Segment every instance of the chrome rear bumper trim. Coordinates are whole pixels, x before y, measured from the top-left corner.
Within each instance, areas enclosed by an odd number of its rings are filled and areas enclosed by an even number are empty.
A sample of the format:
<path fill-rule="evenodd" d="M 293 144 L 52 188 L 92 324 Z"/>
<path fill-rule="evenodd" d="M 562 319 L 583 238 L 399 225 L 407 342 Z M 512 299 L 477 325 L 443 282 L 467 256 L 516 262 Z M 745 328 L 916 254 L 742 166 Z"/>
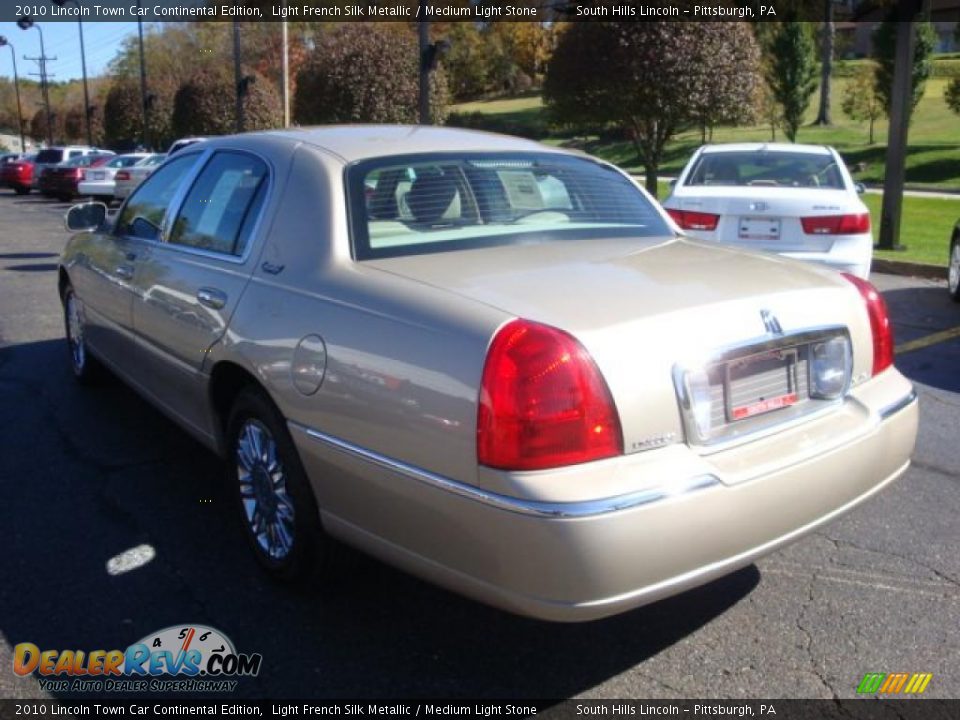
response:
<path fill-rule="evenodd" d="M 536 517 L 558 519 L 584 518 L 602 515 L 650 504 L 720 484 L 720 479 L 710 474 L 694 476 L 672 486 L 659 486 L 631 493 L 600 499 L 571 502 L 549 502 L 523 499 L 495 493 L 439 475 L 423 469 L 366 449 L 349 442 L 291 421 L 291 426 L 299 430 L 312 439 L 339 451 L 374 464 L 435 488 L 506 511 Z"/>
<path fill-rule="evenodd" d="M 911 389 L 910 393 L 895 402 L 890 404 L 878 411 L 878 415 L 881 420 L 885 420 L 909 406 L 918 400 L 918 396 L 915 389 Z"/>

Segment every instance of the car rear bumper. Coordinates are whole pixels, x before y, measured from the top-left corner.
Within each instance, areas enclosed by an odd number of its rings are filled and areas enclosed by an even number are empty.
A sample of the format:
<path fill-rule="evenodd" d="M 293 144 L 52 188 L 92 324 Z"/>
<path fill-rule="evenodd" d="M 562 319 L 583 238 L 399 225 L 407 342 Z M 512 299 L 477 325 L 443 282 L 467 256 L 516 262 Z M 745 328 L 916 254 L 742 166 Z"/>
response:
<path fill-rule="evenodd" d="M 909 464 L 917 429 L 917 401 L 911 385 L 893 369 L 859 387 L 837 411 L 781 433 L 709 455 L 699 455 L 683 444 L 565 469 L 551 479 L 569 483 L 582 473 L 583 487 L 596 487 L 596 497 L 577 502 L 548 502 L 538 498 L 505 497 L 404 465 L 292 422 L 291 431 L 312 482 L 328 532 L 387 561 L 448 588 L 512 612 L 555 621 L 589 620 L 615 614 L 692 588 L 744 566 L 853 508 L 903 473 Z M 602 473 L 636 476 L 636 492 L 604 498 Z"/>
<path fill-rule="evenodd" d="M 113 196 L 114 190 L 114 181 L 100 180 L 98 181 L 83 181 L 77 184 L 77 192 L 81 195 L 108 196 Z"/>

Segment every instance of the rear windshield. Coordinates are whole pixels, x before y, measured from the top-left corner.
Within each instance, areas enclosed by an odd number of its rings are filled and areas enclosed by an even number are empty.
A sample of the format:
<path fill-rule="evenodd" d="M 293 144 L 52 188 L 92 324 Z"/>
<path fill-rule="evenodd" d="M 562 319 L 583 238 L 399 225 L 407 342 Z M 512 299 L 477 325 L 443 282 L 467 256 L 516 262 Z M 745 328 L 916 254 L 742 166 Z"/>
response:
<path fill-rule="evenodd" d="M 585 159 L 544 153 L 519 155 L 491 154 L 459 154 L 455 156 L 414 156 L 383 158 L 358 163 L 350 168 L 347 175 L 355 257 L 365 259 L 432 253 L 488 246 L 596 238 L 664 236 L 672 233 L 654 205 L 626 177 L 609 167 Z"/>
<path fill-rule="evenodd" d="M 105 166 L 109 168 L 124 168 L 132 166 L 143 160 L 142 156 L 123 155 L 115 157 L 107 162 Z"/>
<path fill-rule="evenodd" d="M 36 158 L 36 163 L 44 163 L 55 164 L 60 162 L 63 158 L 63 150 L 51 148 L 39 151 Z"/>
<path fill-rule="evenodd" d="M 843 177 L 833 155 L 795 152 L 775 152 L 759 150 L 740 152 L 730 151 L 702 153 L 685 182 L 685 186 L 742 186 L 797 187 L 831 189 L 845 189 Z"/>

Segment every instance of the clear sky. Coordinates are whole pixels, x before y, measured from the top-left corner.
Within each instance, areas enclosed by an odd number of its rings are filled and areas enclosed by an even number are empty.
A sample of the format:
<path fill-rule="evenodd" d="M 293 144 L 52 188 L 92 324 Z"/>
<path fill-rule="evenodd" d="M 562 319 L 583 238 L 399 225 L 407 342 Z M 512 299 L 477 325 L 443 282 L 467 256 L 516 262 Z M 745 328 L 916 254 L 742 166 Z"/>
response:
<path fill-rule="evenodd" d="M 76 22 L 48 22 L 41 25 L 47 56 L 58 58 L 48 62 L 48 71 L 55 82 L 82 78 L 78 26 Z M 108 64 L 115 56 L 124 38 L 137 32 L 137 22 L 85 22 L 83 26 L 88 76 L 92 77 L 103 74 Z M 21 30 L 14 22 L 0 22 L 0 35 L 5 36 L 15 47 L 18 73 L 23 77 L 32 72 L 39 72 L 36 63 L 24 60 L 22 56 L 38 57 L 40 53 L 40 36 L 36 29 Z M 0 76 L 12 77 L 12 66 L 8 49 L 0 47 Z"/>

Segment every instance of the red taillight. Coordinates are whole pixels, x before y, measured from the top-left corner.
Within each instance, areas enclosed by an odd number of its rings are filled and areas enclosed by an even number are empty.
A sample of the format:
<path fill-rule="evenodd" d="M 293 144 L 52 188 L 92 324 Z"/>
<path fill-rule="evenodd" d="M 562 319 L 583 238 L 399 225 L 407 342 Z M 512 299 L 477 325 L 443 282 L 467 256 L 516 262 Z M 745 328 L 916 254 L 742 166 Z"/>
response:
<path fill-rule="evenodd" d="M 619 418 L 607 385 L 586 349 L 574 338 L 561 330 L 518 318 L 507 324 L 496 334 L 489 349 L 483 372 L 478 413 L 477 445 L 478 459 L 481 464 L 507 470 L 536 470 L 580 463 L 623 454 L 622 439 Z"/>
<path fill-rule="evenodd" d="M 125 181 L 130 179 L 130 173 L 125 170 L 119 170 L 115 175 L 115 180 L 123 180 Z"/>
<path fill-rule="evenodd" d="M 870 232 L 871 226 L 869 213 L 809 217 L 800 218 L 804 233 L 809 234 L 838 235 L 859 234 Z"/>
<path fill-rule="evenodd" d="M 667 209 L 668 213 L 681 228 L 687 230 L 691 230 L 712 231 L 716 229 L 720 216 L 716 214 L 672 209 Z"/>
<path fill-rule="evenodd" d="M 872 375 L 876 375 L 893 364 L 894 356 L 894 343 L 893 332 L 886 303 L 879 291 L 869 282 L 858 277 L 847 273 L 841 274 L 855 286 L 863 298 L 867 308 L 871 328 L 873 343 L 873 360 Z"/>

